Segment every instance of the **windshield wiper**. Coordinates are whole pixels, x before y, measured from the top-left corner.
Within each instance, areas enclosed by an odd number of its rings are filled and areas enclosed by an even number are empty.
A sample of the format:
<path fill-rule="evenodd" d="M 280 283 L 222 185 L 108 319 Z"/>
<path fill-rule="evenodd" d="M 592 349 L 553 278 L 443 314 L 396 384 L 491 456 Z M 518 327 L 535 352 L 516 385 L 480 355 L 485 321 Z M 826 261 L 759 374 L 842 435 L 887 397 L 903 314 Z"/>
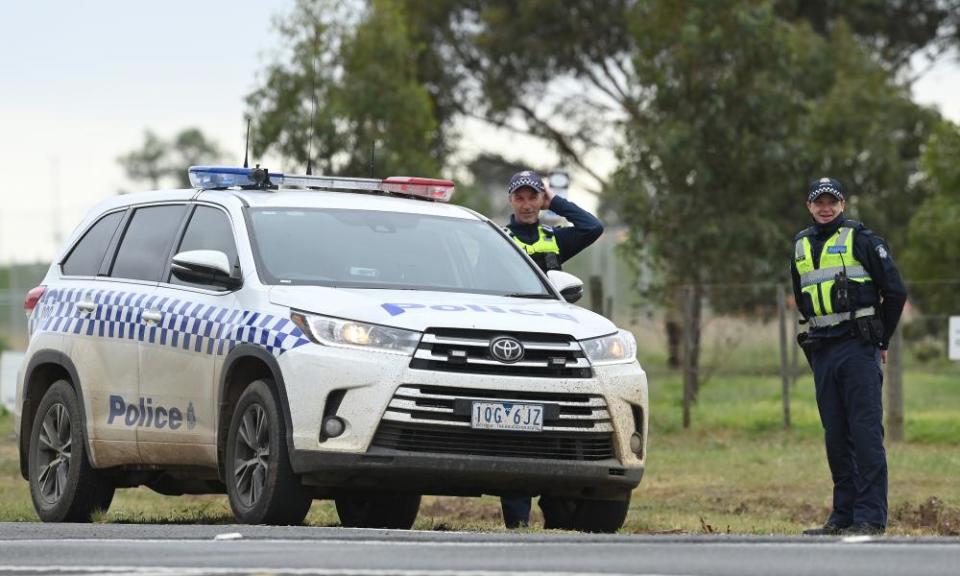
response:
<path fill-rule="evenodd" d="M 555 299 L 554 295 L 543 293 L 511 293 L 504 296 L 517 298 L 540 299 Z"/>

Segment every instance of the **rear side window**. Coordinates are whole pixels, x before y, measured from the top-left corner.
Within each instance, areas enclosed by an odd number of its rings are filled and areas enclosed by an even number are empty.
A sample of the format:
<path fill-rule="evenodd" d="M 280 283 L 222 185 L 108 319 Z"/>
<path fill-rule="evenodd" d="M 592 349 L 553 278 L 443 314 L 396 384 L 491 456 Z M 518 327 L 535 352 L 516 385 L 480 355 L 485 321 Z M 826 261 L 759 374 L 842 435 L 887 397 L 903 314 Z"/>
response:
<path fill-rule="evenodd" d="M 216 250 L 224 253 L 232 266 L 237 267 L 237 251 L 231 226 L 226 214 L 220 210 L 205 206 L 198 206 L 191 217 L 182 241 L 176 251 L 177 253 L 195 250 Z M 171 274 L 169 279 L 169 283 L 209 288 L 210 286 L 183 281 Z"/>
<path fill-rule="evenodd" d="M 183 219 L 186 209 L 185 205 L 164 205 L 136 209 L 120 244 L 110 277 L 153 281 L 159 281 L 168 259 L 171 245 Z"/>
<path fill-rule="evenodd" d="M 103 217 L 92 226 L 75 246 L 62 265 L 63 274 L 71 276 L 96 276 L 98 272 L 107 248 L 123 216 L 123 211 L 111 213 Z"/>

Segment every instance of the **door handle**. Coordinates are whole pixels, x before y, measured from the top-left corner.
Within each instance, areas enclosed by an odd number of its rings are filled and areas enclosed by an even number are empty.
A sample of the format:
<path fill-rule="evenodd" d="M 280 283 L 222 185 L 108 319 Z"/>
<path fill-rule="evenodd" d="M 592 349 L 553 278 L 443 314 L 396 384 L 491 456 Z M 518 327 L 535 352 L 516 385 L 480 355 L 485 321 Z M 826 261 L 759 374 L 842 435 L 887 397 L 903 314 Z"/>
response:
<path fill-rule="evenodd" d="M 141 317 L 143 321 L 150 323 L 157 323 L 161 321 L 164 315 L 159 311 L 153 310 L 149 310 L 143 312 Z"/>
<path fill-rule="evenodd" d="M 88 313 L 92 312 L 96 309 L 97 305 L 95 302 L 87 301 L 82 301 L 77 304 L 77 308 L 82 312 Z"/>

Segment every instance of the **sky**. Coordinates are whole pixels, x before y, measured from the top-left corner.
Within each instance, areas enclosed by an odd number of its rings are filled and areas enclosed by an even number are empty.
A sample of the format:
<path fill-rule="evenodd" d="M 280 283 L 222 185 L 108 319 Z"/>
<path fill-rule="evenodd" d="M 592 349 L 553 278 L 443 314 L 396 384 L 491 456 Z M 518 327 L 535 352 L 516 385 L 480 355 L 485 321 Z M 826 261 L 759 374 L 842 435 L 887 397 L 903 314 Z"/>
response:
<path fill-rule="evenodd" d="M 270 24 L 273 18 L 290 10 L 294 0 L 166 0 L 159 2 L 108 0 L 34 0 L 3 2 L 5 29 L 0 38 L 0 158 L 5 176 L 0 192 L 0 263 L 49 261 L 89 208 L 120 190 L 136 191 L 144 186 L 127 180 L 116 159 L 141 145 L 145 129 L 167 139 L 186 127 L 198 127 L 241 165 L 245 130 L 243 97 L 256 87 L 259 73 L 278 51 L 281 41 Z M 467 154 L 485 148 L 534 165 L 548 165 L 554 157 L 541 146 L 472 122 L 461 127 Z M 941 62 L 915 85 L 915 98 L 920 102 L 939 106 L 944 115 L 960 123 L 960 68 L 955 57 Z M 570 196 L 589 207 L 590 198 L 576 196 L 576 178 Z M 611 167 L 609 158 L 596 158 L 601 172 Z"/>

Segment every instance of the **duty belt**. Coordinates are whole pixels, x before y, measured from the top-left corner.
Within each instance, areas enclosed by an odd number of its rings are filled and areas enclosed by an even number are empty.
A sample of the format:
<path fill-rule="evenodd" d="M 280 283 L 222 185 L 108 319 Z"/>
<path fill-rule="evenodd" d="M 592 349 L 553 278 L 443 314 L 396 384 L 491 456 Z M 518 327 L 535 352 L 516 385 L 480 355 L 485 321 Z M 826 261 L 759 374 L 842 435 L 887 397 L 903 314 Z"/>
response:
<path fill-rule="evenodd" d="M 808 319 L 809 325 L 813 328 L 820 328 L 830 326 L 848 320 L 874 315 L 876 311 L 874 307 L 857 309 L 854 313 L 846 312 L 832 314 L 820 316 L 814 316 Z"/>

